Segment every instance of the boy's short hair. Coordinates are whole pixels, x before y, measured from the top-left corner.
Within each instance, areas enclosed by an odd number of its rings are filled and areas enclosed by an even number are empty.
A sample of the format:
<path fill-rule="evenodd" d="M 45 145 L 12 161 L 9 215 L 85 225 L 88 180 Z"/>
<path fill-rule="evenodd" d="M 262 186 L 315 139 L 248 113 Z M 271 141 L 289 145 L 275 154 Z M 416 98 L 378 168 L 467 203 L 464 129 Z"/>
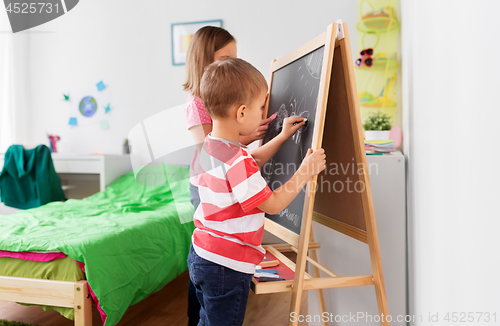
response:
<path fill-rule="evenodd" d="M 228 110 L 232 107 L 244 104 L 248 105 L 260 95 L 263 90 L 267 90 L 267 83 L 263 75 L 254 67 L 250 63 L 238 58 L 227 58 L 213 63 L 206 68 L 202 78 L 200 87 L 202 99 L 207 110 L 212 118 L 222 118 L 227 117 Z"/>

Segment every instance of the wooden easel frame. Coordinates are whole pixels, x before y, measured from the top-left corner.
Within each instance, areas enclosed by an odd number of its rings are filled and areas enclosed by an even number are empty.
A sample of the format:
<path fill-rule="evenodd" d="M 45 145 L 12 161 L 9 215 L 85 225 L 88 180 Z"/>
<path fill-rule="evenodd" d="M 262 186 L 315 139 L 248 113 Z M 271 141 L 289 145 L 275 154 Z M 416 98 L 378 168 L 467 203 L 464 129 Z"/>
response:
<path fill-rule="evenodd" d="M 290 313 L 299 314 L 303 290 L 317 289 L 321 315 L 326 309 L 322 289 L 331 288 L 370 285 L 374 285 L 378 305 L 379 315 L 388 316 L 388 311 L 379 246 L 374 214 L 368 171 L 359 175 L 359 180 L 365 183 L 365 188 L 361 195 L 366 231 L 335 220 L 313 211 L 317 181 L 317 176 L 306 185 L 306 198 L 303 211 L 300 235 L 267 218 L 265 220 L 265 229 L 288 244 L 263 246 L 266 250 L 272 254 L 288 267 L 295 272 L 294 280 L 264 283 L 259 283 L 254 277 L 252 281 L 252 288 L 256 294 L 292 291 Z M 340 50 L 343 75 L 346 88 L 349 121 L 352 132 L 356 162 L 362 163 L 366 168 L 367 164 L 364 146 L 364 140 L 359 111 L 349 35 L 347 25 L 339 21 L 328 26 L 327 31 L 312 40 L 284 57 L 273 61 L 271 65 L 271 74 L 269 86 L 269 94 L 271 90 L 274 72 L 324 45 L 324 53 L 318 100 L 312 145 L 313 149 L 322 147 L 324 128 L 334 57 L 335 48 Z M 368 244 L 371 260 L 373 275 L 339 276 L 317 262 L 316 250 L 320 247 L 320 243 L 315 243 L 312 231 L 312 219 L 318 222 L 347 235 Z M 282 252 L 291 251 L 297 253 L 296 264 L 289 260 Z M 313 270 L 313 277 L 305 271 L 307 262 L 311 263 Z M 296 326 L 299 322 L 289 319 L 289 325 Z M 380 325 L 390 326 L 384 317 Z M 320 277 L 320 271 L 324 273 L 329 277 Z M 269 100 L 265 108 L 265 115 L 267 115 Z M 310 258 L 306 253 L 311 250 Z M 328 325 L 324 320 L 322 325 Z"/>

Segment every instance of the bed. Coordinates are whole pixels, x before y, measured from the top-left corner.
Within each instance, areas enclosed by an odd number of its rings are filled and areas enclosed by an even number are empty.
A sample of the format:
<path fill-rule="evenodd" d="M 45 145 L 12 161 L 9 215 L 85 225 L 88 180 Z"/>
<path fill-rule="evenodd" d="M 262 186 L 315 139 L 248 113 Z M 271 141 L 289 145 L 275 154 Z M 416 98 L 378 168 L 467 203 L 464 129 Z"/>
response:
<path fill-rule="evenodd" d="M 195 213 L 189 199 L 188 179 L 189 171 L 186 166 L 164 165 L 159 170 L 169 175 L 176 175 L 176 182 L 159 186 L 148 186 L 139 184 L 131 172 L 112 183 L 106 190 L 81 200 L 70 199 L 65 202 L 55 202 L 36 208 L 0 217 L 0 251 L 24 255 L 36 254 L 59 255 L 63 257 L 41 262 L 9 257 L 0 257 L 0 300 L 43 305 L 47 309 L 55 309 L 65 316 L 71 318 L 74 312 L 75 325 L 91 325 L 91 305 L 93 296 L 98 306 L 105 326 L 117 324 L 129 306 L 138 302 L 160 289 L 170 281 L 187 269 L 186 260 L 194 226 L 192 222 L 182 223 L 178 217 Z M 65 262 L 65 267 L 49 267 Z M 174 191 L 176 195 L 175 206 L 172 199 Z"/>

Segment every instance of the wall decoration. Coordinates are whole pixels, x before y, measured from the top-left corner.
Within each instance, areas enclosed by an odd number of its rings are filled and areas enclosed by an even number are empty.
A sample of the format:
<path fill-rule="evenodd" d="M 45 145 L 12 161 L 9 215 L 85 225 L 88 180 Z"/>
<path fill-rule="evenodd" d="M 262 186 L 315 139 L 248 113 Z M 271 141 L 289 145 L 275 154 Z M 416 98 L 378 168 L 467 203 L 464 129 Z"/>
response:
<path fill-rule="evenodd" d="M 205 26 L 211 26 L 222 27 L 222 20 L 213 20 L 209 21 L 196 22 L 182 23 L 171 24 L 172 55 L 172 65 L 184 65 L 186 61 L 186 57 L 189 44 L 190 40 L 197 30 Z"/>
<path fill-rule="evenodd" d="M 109 128 L 109 124 L 107 120 L 104 120 L 100 121 L 100 129 L 103 130 L 108 130 Z"/>
<path fill-rule="evenodd" d="M 103 91 L 101 90 L 105 89 L 106 86 L 105 85 L 103 82 L 104 81 L 101 81 L 96 84 L 98 91 Z"/>
<path fill-rule="evenodd" d="M 79 106 L 79 110 L 82 115 L 86 117 L 91 117 L 96 113 L 97 109 L 97 103 L 95 99 L 90 96 L 86 96 L 80 101 Z"/>
<path fill-rule="evenodd" d="M 109 121 L 112 117 L 114 110 L 112 106 L 110 87 L 101 80 L 93 85 L 96 86 L 77 90 L 71 91 L 71 98 L 66 99 L 67 111 L 69 122 L 68 124 L 73 127 L 82 127 L 94 125 L 102 130 L 106 130 L 109 129 Z M 69 94 L 69 92 L 63 92 L 63 94 Z"/>

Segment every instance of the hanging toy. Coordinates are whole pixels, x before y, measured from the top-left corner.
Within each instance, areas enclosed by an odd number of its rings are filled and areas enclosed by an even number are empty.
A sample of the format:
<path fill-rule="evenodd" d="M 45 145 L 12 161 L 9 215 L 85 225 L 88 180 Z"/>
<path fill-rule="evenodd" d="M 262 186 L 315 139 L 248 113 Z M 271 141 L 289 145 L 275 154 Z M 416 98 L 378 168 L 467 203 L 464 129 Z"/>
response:
<path fill-rule="evenodd" d="M 355 63 L 357 67 L 361 67 L 363 64 L 364 63 L 366 67 L 370 68 L 371 67 L 373 66 L 373 61 L 372 56 L 374 52 L 372 48 L 367 48 L 369 49 L 365 49 L 360 52 L 361 57 L 357 59 Z"/>

